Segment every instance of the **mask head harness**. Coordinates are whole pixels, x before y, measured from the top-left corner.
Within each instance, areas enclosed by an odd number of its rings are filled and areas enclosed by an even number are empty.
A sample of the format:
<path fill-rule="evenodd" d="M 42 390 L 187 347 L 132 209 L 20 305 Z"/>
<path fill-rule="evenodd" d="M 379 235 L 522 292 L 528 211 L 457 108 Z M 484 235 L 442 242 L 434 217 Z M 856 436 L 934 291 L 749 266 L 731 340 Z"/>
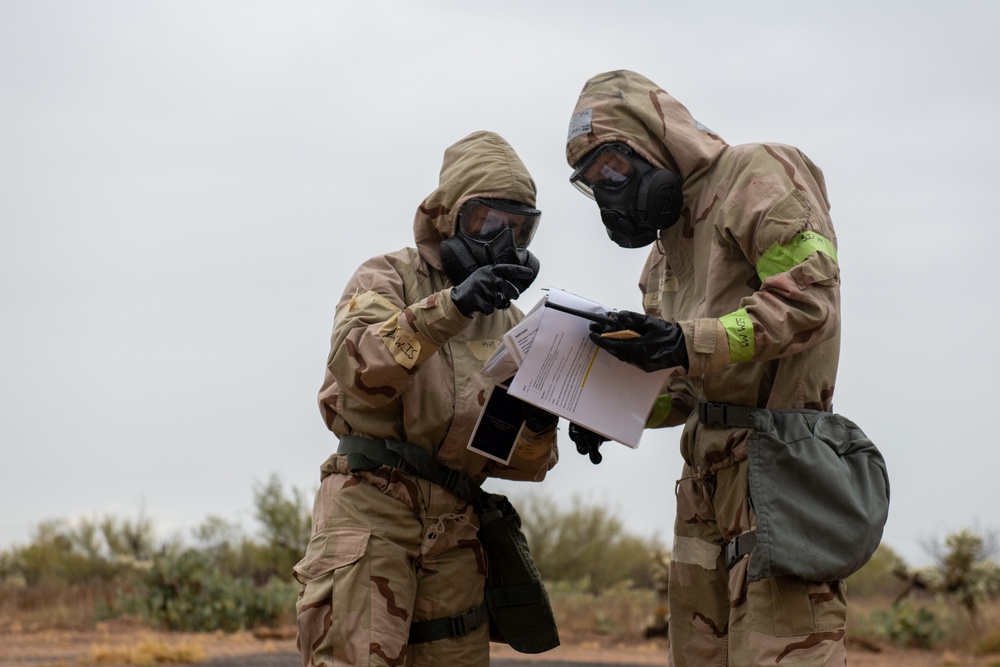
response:
<path fill-rule="evenodd" d="M 598 147 L 585 156 L 571 175 L 570 182 L 599 205 L 602 219 L 610 238 L 620 246 L 629 248 L 646 246 L 654 242 L 660 231 L 668 228 L 678 220 L 683 201 L 681 180 L 672 171 L 655 167 L 640 156 L 625 143 L 611 142 Z"/>
<path fill-rule="evenodd" d="M 458 285 L 478 268 L 494 264 L 514 264 L 531 268 L 536 274 L 539 268 L 539 261 L 527 248 L 538 226 L 541 214 L 540 210 L 512 200 L 492 198 L 472 198 L 463 204 L 459 212 L 456 235 L 441 242 L 440 250 L 444 271 L 453 284 Z"/>

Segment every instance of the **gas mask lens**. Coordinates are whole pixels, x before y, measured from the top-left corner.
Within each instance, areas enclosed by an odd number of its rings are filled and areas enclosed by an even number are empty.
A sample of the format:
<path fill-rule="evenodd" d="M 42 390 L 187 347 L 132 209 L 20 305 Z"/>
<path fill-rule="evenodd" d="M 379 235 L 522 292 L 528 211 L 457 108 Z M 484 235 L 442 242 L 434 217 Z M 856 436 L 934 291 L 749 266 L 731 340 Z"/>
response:
<path fill-rule="evenodd" d="M 541 212 L 529 206 L 516 202 L 505 200 L 473 198 L 464 204 L 459 215 L 459 228 L 466 237 L 484 243 L 490 242 L 506 229 L 512 229 L 516 248 L 527 248 L 537 228 Z"/>
<path fill-rule="evenodd" d="M 614 189 L 622 186 L 629 180 L 633 171 L 629 148 L 623 144 L 613 143 L 604 145 L 592 151 L 586 156 L 570 177 L 570 182 L 578 189 L 593 200 L 594 198 L 593 188 Z"/>

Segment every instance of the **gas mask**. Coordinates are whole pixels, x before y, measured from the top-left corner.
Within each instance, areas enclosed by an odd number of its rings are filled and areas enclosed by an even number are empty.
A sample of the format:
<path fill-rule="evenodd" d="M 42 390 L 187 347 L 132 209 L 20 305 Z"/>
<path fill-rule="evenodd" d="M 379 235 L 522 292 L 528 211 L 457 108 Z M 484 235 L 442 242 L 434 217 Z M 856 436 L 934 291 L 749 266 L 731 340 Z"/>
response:
<path fill-rule="evenodd" d="M 610 238 L 621 247 L 631 248 L 647 246 L 655 241 L 660 231 L 668 228 L 678 220 L 682 204 L 682 185 L 680 179 L 670 170 L 657 168 L 638 155 L 628 146 L 618 141 L 599 146 L 584 157 L 570 178 L 571 183 L 585 194 L 596 201 L 600 209 L 601 217 Z"/>
<path fill-rule="evenodd" d="M 526 249 L 537 228 L 541 212 L 529 206 L 509 200 L 498 199 L 472 198 L 463 205 L 458 215 L 458 228 L 455 235 L 441 242 L 440 251 L 444 271 L 453 284 L 458 285 L 478 268 L 494 264 L 513 264 L 527 267 L 533 270 L 533 277 L 525 284 L 516 286 L 521 292 L 531 284 L 540 267 L 539 259 Z"/>

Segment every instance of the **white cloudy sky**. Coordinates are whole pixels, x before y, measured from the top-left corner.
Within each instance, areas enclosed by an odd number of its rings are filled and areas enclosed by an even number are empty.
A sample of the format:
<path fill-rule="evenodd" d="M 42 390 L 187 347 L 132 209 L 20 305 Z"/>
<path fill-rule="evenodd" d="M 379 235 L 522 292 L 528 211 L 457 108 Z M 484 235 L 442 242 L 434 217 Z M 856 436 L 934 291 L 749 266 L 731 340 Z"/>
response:
<path fill-rule="evenodd" d="M 621 250 L 606 240 L 595 206 L 569 186 L 563 152 L 567 121 L 585 79 L 618 67 L 640 71 L 669 91 L 730 143 L 776 141 L 798 145 L 824 170 L 833 205 L 843 277 L 843 349 L 835 409 L 860 423 L 885 453 L 892 481 L 892 509 L 884 540 L 912 562 L 924 561 L 926 541 L 962 527 L 998 531 L 996 358 L 998 210 L 1000 4 L 981 2 L 538 2 L 182 2 L 5 0 L 0 6 L 0 549 L 26 542 L 39 521 L 52 518 L 149 515 L 163 535 L 185 532 L 213 513 L 252 526 L 251 488 L 276 472 L 287 485 L 313 491 L 321 462 L 335 445 L 316 408 L 335 302 L 355 265 L 372 255 L 410 245 L 414 208 L 434 188 L 444 148 L 475 129 L 496 130 L 515 147 L 537 180 L 544 217 L 533 248 L 542 261 L 541 277 L 519 303 L 529 308 L 551 284 L 620 308 L 639 308 L 636 280 L 645 252 Z M 679 459 L 676 431 L 647 432 L 638 450 L 609 446 L 603 465 L 594 468 L 565 438 L 563 460 L 538 490 L 557 497 L 608 503 L 635 532 L 670 536 Z M 526 487 L 499 483 L 491 488 L 517 494 Z"/>

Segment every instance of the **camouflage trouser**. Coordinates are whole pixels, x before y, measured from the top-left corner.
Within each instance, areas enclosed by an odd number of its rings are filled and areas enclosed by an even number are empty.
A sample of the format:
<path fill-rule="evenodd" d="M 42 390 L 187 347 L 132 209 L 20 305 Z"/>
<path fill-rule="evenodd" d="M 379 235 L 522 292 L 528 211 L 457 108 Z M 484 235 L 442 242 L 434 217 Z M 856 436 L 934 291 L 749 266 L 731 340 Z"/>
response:
<path fill-rule="evenodd" d="M 677 485 L 677 514 L 675 524 L 675 539 L 669 575 L 669 625 L 670 663 L 675 667 L 713 665 L 721 666 L 802 665 L 830 666 L 846 664 L 845 629 L 847 607 L 844 582 L 816 583 L 788 576 L 770 578 L 748 584 L 746 578 L 748 556 L 744 556 L 729 572 L 725 567 L 724 543 L 757 524 L 748 499 L 748 463 L 743 453 L 709 475 L 700 475 L 687 464 Z"/>
<path fill-rule="evenodd" d="M 355 475 L 348 473 L 346 458 L 334 455 L 321 468 L 324 476 L 314 504 L 313 534 L 304 558 L 295 567 L 295 577 L 304 585 L 297 602 L 298 644 L 305 667 L 343 665 L 489 665 L 488 623 L 464 636 L 408 645 L 410 623 L 456 615 L 482 604 L 487 566 L 476 534 L 479 522 L 471 506 L 437 485 L 384 467 Z"/>

